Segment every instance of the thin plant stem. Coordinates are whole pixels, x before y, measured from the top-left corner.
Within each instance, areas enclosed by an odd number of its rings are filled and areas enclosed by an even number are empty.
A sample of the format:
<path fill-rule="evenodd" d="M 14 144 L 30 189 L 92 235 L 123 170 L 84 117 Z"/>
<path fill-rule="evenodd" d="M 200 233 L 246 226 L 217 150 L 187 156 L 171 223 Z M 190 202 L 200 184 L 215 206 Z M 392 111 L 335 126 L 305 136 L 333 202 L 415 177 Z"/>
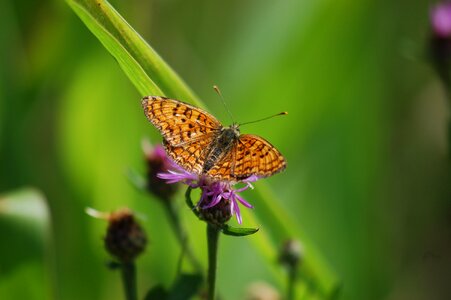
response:
<path fill-rule="evenodd" d="M 199 274 L 203 274 L 202 266 L 197 258 L 194 254 L 190 246 L 189 246 L 187 233 L 181 223 L 180 218 L 175 205 L 174 201 L 166 201 L 164 206 L 177 239 L 181 246 L 182 250 L 194 268 Z"/>
<path fill-rule="evenodd" d="M 137 300 L 136 274 L 136 268 L 134 262 L 126 262 L 121 264 L 121 272 L 125 293 L 125 299 L 128 300 Z"/>
<path fill-rule="evenodd" d="M 292 266 L 288 268 L 288 272 L 287 279 L 288 277 L 287 292 L 287 300 L 292 300 L 296 299 L 295 291 L 297 272 L 297 268 L 296 266 Z"/>
<path fill-rule="evenodd" d="M 219 229 L 215 226 L 207 223 L 207 233 L 208 255 L 208 274 L 207 281 L 208 287 L 207 285 L 208 291 L 208 300 L 214 300 L 215 296 L 216 273 L 217 267 L 217 256 L 219 236 Z"/>

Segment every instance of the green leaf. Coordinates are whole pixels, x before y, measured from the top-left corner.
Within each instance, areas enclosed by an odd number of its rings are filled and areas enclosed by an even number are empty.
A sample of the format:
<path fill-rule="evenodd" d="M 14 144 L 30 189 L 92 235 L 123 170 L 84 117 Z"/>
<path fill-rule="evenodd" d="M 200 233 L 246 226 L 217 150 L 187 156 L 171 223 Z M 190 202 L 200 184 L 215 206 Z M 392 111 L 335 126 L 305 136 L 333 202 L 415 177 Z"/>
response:
<path fill-rule="evenodd" d="M 181 274 L 177 279 L 172 288 L 168 300 L 182 300 L 189 299 L 195 295 L 196 295 L 200 288 L 203 282 L 203 278 L 202 275 L 196 274 Z"/>
<path fill-rule="evenodd" d="M 144 299 L 147 300 L 164 300 L 168 299 L 168 293 L 163 286 L 159 284 L 151 288 L 147 293 Z"/>
<path fill-rule="evenodd" d="M 131 81 L 143 96 L 148 94 L 163 95 L 183 100 L 198 106 L 204 107 L 192 91 L 166 63 L 118 13 L 106 0 L 66 0 L 78 16 L 118 62 Z M 310 239 L 299 228 L 281 206 L 276 197 L 264 183 L 259 182 L 253 197 L 260 206 L 254 212 L 265 225 L 266 234 L 259 234 L 253 239 L 262 255 L 270 261 L 274 261 L 277 256 L 277 251 L 284 240 L 295 237 L 301 240 L 305 250 L 304 264 L 301 270 L 302 276 L 309 278 L 315 292 L 324 297 L 329 297 L 336 293 L 339 282 L 336 274 L 325 261 Z M 283 275 L 274 268 L 274 272 L 281 283 Z M 187 196 L 187 203 L 193 207 L 192 203 Z M 252 215 L 248 218 L 257 223 Z"/>
<path fill-rule="evenodd" d="M 151 288 L 145 296 L 145 300 L 181 300 L 190 299 L 197 294 L 203 282 L 203 277 L 199 274 L 181 274 L 174 283 L 168 292 L 162 285 L 157 285 Z"/>
<path fill-rule="evenodd" d="M 221 229 L 223 234 L 231 236 L 244 236 L 251 235 L 259 231 L 259 228 L 249 228 L 233 227 L 229 225 L 225 224 Z"/>
<path fill-rule="evenodd" d="M 54 278 L 53 252 L 51 236 L 51 228 L 50 215 L 46 200 L 40 192 L 34 189 L 28 188 L 0 196 L 0 236 L 5 238 L 0 249 L 0 299 L 32 298 L 37 299 L 47 299 L 54 291 L 56 284 L 50 281 Z M 30 278 L 30 281 L 24 282 L 24 278 Z"/>

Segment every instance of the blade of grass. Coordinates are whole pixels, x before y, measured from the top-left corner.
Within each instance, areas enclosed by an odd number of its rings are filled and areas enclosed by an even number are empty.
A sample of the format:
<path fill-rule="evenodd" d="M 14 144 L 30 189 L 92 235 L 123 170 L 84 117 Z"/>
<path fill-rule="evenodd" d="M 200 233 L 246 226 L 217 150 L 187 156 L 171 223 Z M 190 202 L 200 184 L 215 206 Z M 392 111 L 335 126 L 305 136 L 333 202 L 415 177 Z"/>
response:
<path fill-rule="evenodd" d="M 132 82 L 143 96 L 148 94 L 163 95 L 183 100 L 201 107 L 205 107 L 202 103 L 186 84 L 120 15 L 107 1 L 99 0 L 66 0 L 71 7 L 84 23 L 114 57 Z M 316 292 L 325 297 L 329 297 L 336 292 L 338 285 L 338 278 L 303 232 L 302 233 L 286 213 L 265 183 L 260 183 L 255 196 L 256 202 L 260 203 L 259 209 L 255 211 L 264 224 L 271 224 L 267 228 L 270 239 L 266 240 L 266 250 L 262 250 L 262 242 L 260 241 L 258 249 L 265 258 L 272 259 L 268 255 L 268 247 L 272 248 L 271 253 L 276 254 L 279 247 L 284 239 L 296 237 L 301 240 L 305 249 L 304 265 L 301 272 L 312 281 Z"/>
<path fill-rule="evenodd" d="M 122 17 L 107 1 L 99 0 L 68 0 L 67 2 L 75 12 L 90 30 L 113 56 L 130 79 L 140 92 L 144 95 L 162 95 L 184 100 L 198 105 L 202 105 L 195 94 L 191 91 L 183 81 L 144 40 Z"/>

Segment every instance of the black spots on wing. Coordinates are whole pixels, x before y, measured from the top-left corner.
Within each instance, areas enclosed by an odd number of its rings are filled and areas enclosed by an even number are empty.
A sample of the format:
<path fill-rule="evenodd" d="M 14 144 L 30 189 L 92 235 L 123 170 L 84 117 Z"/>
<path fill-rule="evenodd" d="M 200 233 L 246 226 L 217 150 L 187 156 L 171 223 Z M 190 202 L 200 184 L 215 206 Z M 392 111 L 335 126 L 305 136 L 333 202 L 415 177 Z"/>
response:
<path fill-rule="evenodd" d="M 249 149 L 248 151 L 247 149 L 245 152 L 245 155 L 249 155 L 250 153 Z"/>
<path fill-rule="evenodd" d="M 192 110 L 187 108 L 184 113 L 184 114 L 189 120 L 191 118 L 192 114 Z"/>
<path fill-rule="evenodd" d="M 269 155 L 270 151 L 266 151 L 266 152 L 263 153 L 263 151 L 260 155 L 260 158 L 263 158 Z"/>
<path fill-rule="evenodd" d="M 188 126 L 190 129 L 194 128 L 194 125 L 190 123 Z"/>

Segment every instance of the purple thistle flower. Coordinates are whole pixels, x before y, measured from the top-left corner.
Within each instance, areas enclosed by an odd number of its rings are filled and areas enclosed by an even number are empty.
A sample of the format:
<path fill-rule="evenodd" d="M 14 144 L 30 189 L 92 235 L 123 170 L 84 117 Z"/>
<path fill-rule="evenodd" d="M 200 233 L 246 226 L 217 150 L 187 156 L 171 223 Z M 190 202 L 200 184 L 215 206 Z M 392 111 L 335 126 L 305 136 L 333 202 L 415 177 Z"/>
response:
<path fill-rule="evenodd" d="M 440 3 L 434 6 L 431 11 L 431 23 L 434 34 L 438 36 L 443 38 L 451 36 L 451 1 L 445 1 L 447 2 Z"/>
<path fill-rule="evenodd" d="M 450 70 L 451 60 L 451 1 L 444 1 L 434 6 L 431 10 L 430 15 L 431 31 L 429 48 L 431 61 L 436 71 L 445 85 L 448 86 L 451 82 Z"/>
<path fill-rule="evenodd" d="M 239 224 L 242 224 L 242 219 L 239 206 L 239 202 L 247 208 L 253 208 L 253 206 L 237 193 L 252 188 L 251 182 L 258 180 L 258 176 L 252 176 L 247 179 L 242 181 L 246 185 L 238 189 L 234 188 L 235 183 L 227 181 L 215 181 L 205 176 L 191 173 L 177 166 L 177 170 L 171 170 L 157 175 L 159 178 L 164 179 L 169 183 L 174 183 L 181 182 L 193 188 L 201 188 L 201 197 L 196 206 L 200 209 L 200 213 L 205 212 L 210 213 L 212 208 L 218 207 L 222 210 L 221 223 L 225 223 L 233 215 L 235 215 Z"/>
<path fill-rule="evenodd" d="M 158 177 L 157 175 L 162 172 L 168 172 L 171 170 L 175 170 L 179 168 L 173 161 L 168 158 L 162 145 L 152 146 L 147 140 L 143 140 L 142 144 L 143 152 L 144 152 L 147 164 L 147 173 L 146 180 L 147 178 L 146 186 L 147 190 L 159 198 L 163 200 L 170 200 L 177 190 L 177 186 L 171 185 L 167 185 L 165 181 Z"/>

